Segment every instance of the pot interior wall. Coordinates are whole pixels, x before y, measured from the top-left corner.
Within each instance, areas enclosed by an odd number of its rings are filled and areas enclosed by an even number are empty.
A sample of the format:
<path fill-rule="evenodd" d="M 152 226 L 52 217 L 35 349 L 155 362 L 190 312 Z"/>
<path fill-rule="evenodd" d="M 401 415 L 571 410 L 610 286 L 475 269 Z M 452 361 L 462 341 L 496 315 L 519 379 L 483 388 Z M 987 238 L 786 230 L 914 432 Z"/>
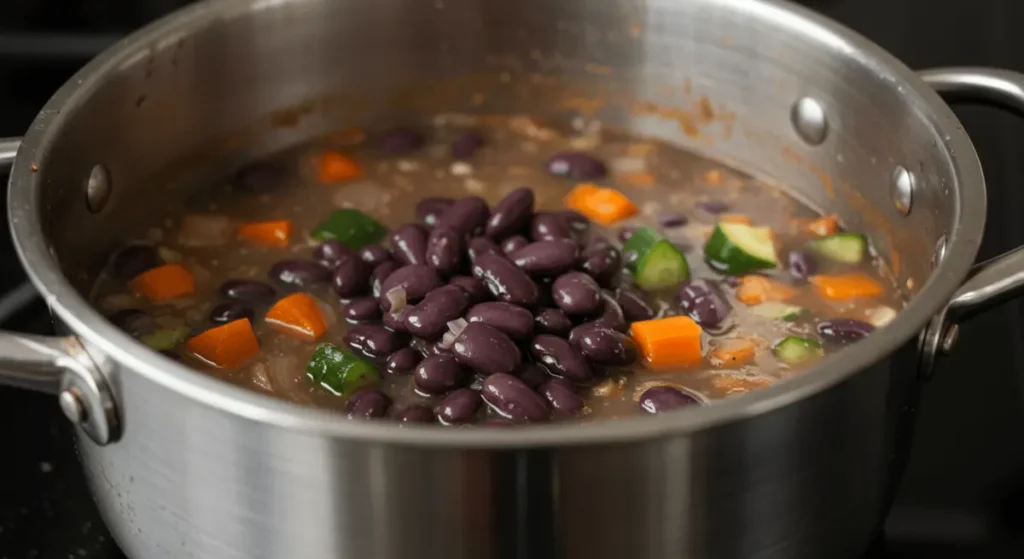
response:
<path fill-rule="evenodd" d="M 45 227 L 60 262 L 83 291 L 111 250 L 124 240 L 126 228 L 138 228 L 195 189 L 197 176 L 228 172 L 244 158 L 282 147 L 347 124 L 380 125 L 439 110 L 530 113 L 548 116 L 578 113 L 684 145 L 785 185 L 819 209 L 840 214 L 850 229 L 867 231 L 891 264 L 900 286 L 920 287 L 930 271 L 933 246 L 953 226 L 959 201 L 951 158 L 916 93 L 897 87 L 903 78 L 824 29 L 806 25 L 768 5 L 711 0 L 675 1 L 522 0 L 518 2 L 378 0 L 374 2 L 221 0 L 195 7 L 163 24 L 161 35 L 120 56 L 101 59 L 105 71 L 81 84 L 62 111 L 66 119 L 51 150 L 39 155 Z M 790 118 L 792 104 L 805 95 L 820 100 L 828 120 L 828 135 L 820 146 L 807 145 L 794 131 Z M 917 186 L 912 213 L 906 218 L 895 209 L 889 192 L 894 170 L 901 165 L 915 173 Z M 84 190 L 91 168 L 99 163 L 108 169 L 113 187 L 109 204 L 96 214 L 88 210 Z"/>

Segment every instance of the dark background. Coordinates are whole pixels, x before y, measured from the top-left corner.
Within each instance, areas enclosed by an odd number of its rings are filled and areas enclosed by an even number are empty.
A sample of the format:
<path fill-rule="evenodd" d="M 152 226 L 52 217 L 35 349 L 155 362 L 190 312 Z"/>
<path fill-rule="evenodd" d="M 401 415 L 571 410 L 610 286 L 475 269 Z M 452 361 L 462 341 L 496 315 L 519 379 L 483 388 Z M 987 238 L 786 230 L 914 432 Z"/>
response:
<path fill-rule="evenodd" d="M 947 557 L 1024 557 L 1024 353 L 1021 304 L 1011 303 L 976 319 L 962 329 L 960 341 L 953 355 L 943 360 L 925 393 L 917 437 L 908 472 L 878 548 L 878 556 L 939 559 Z M 88 557 L 120 557 L 97 517 L 82 482 L 67 426 L 52 398 L 0 388 L 0 559 Z M 187 2 L 180 0 L 0 0 L 0 135 L 20 136 L 49 95 L 83 62 L 124 33 Z M 1024 0 L 809 0 L 805 3 L 861 32 L 915 68 L 949 65 L 993 65 L 1024 71 Z M 989 217 L 981 257 L 986 258 L 1024 243 L 1024 157 L 1020 157 L 1024 122 L 989 108 L 956 108 L 975 144 L 985 169 L 989 192 Z M 4 228 L 0 236 L 0 292 L 24 281 Z M 49 327 L 44 308 L 37 304 L 9 320 L 6 326 L 38 332 Z"/>

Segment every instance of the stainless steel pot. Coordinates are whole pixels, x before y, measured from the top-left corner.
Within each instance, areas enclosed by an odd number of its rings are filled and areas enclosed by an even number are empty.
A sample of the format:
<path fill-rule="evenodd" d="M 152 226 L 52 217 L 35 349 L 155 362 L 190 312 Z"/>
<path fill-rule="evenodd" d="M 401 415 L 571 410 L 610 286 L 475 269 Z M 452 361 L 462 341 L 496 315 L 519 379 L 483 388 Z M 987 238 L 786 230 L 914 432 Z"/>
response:
<path fill-rule="evenodd" d="M 1019 292 L 1024 281 L 1024 255 L 1018 251 L 972 268 L 984 225 L 985 188 L 977 157 L 960 124 L 935 90 L 1024 112 L 1024 75 L 985 69 L 936 70 L 918 76 L 869 41 L 800 7 L 763 0 L 601 0 L 439 1 L 211 0 L 180 11 L 131 36 L 83 68 L 44 108 L 19 146 L 10 178 L 9 218 L 21 260 L 67 337 L 51 339 L 8 333 L 0 336 L 0 381 L 56 393 L 63 409 L 81 427 L 78 448 L 101 513 L 121 547 L 132 557 L 303 558 L 480 558 L 845 557 L 862 551 L 883 517 L 907 454 L 919 392 L 936 356 L 952 347 L 958 321 Z M 447 430 L 350 421 L 230 386 L 152 353 L 106 322 L 85 300 L 89 282 L 127 228 L 140 225 L 187 192 L 192 169 L 227 168 L 246 156 L 280 147 L 349 122 L 378 123 L 390 114 L 468 108 L 491 111 L 583 110 L 611 123 L 677 142 L 787 185 L 803 198 L 869 233 L 913 300 L 890 326 L 794 380 L 702 409 L 614 422 L 501 430 Z"/>

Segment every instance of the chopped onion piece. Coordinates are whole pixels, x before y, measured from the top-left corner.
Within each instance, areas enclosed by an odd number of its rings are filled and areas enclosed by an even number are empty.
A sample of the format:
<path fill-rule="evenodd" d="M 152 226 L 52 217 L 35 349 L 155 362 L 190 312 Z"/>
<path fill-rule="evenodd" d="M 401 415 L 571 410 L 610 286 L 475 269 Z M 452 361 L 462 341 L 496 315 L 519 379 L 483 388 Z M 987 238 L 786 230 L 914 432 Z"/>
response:
<path fill-rule="evenodd" d="M 287 399 L 300 403 L 311 403 L 310 386 L 303 369 L 295 358 L 280 354 L 273 354 L 267 360 L 267 375 L 273 388 L 274 393 Z"/>
<path fill-rule="evenodd" d="M 407 297 L 404 288 L 396 287 L 386 292 L 385 296 L 388 300 L 390 304 L 390 312 L 397 313 L 407 306 Z"/>
<path fill-rule="evenodd" d="M 325 301 L 317 297 L 313 297 L 317 304 L 320 310 L 328 329 L 332 327 L 337 321 L 337 313 L 331 305 Z"/>
<path fill-rule="evenodd" d="M 391 195 L 384 187 L 374 182 L 366 180 L 347 183 L 343 188 L 339 188 L 332 196 L 332 202 L 335 206 L 343 208 L 354 208 L 371 214 L 379 210 L 390 201 Z"/>
<path fill-rule="evenodd" d="M 442 339 L 439 343 L 439 346 L 445 349 L 447 349 L 451 347 L 457 337 L 457 335 L 450 331 L 443 334 Z"/>
<path fill-rule="evenodd" d="M 877 328 L 881 328 L 887 325 L 895 319 L 898 313 L 893 309 L 887 306 L 879 306 L 865 311 L 865 316 L 868 322 Z"/>
<path fill-rule="evenodd" d="M 640 157 L 619 157 L 611 160 L 610 165 L 612 169 L 619 173 L 634 173 L 645 172 L 647 168 L 647 164 L 645 159 Z"/>
<path fill-rule="evenodd" d="M 252 381 L 255 386 L 260 389 L 267 392 L 273 392 L 273 386 L 268 375 L 268 366 L 261 362 L 256 362 L 251 369 Z"/>
<path fill-rule="evenodd" d="M 189 214 L 182 218 L 178 234 L 178 241 L 181 245 L 193 247 L 207 247 L 224 245 L 231 236 L 231 222 L 227 216 L 211 214 Z"/>
<path fill-rule="evenodd" d="M 458 318 L 447 323 L 450 332 L 457 336 L 461 334 L 464 329 L 468 326 L 468 321 L 463 318 Z"/>

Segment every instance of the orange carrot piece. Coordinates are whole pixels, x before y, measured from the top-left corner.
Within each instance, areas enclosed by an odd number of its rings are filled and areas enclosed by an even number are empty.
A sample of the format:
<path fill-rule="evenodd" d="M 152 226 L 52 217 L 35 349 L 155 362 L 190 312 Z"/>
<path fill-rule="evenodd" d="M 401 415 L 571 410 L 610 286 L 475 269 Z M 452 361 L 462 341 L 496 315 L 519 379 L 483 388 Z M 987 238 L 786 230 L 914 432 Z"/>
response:
<path fill-rule="evenodd" d="M 807 230 L 815 235 L 823 237 L 835 234 L 839 230 L 837 217 L 833 215 L 828 215 L 810 221 L 807 225 Z"/>
<path fill-rule="evenodd" d="M 757 378 L 739 377 L 727 373 L 714 375 L 711 379 L 711 384 L 714 389 L 722 392 L 724 396 L 729 396 L 736 395 L 748 392 L 752 390 L 771 386 L 771 381 L 765 378 Z"/>
<path fill-rule="evenodd" d="M 752 222 L 749 217 L 743 214 L 723 214 L 719 217 L 719 221 L 729 223 L 735 223 L 748 225 Z"/>
<path fill-rule="evenodd" d="M 635 322 L 631 326 L 631 335 L 649 365 L 655 368 L 697 364 L 702 360 L 701 327 L 694 321 L 685 315 L 665 318 Z"/>
<path fill-rule="evenodd" d="M 634 172 L 630 173 L 625 173 L 620 175 L 620 178 L 624 181 L 633 186 L 640 187 L 647 187 L 653 185 L 655 182 L 655 176 L 648 172 Z"/>
<path fill-rule="evenodd" d="M 316 300 L 311 296 L 305 293 L 295 293 L 279 300 L 267 313 L 265 318 L 269 324 L 281 331 L 309 341 L 314 341 L 323 335 L 327 328 L 323 314 Z"/>
<path fill-rule="evenodd" d="M 350 157 L 335 151 L 325 151 L 320 156 L 318 168 L 318 177 L 320 182 L 327 183 L 334 183 L 352 180 L 360 178 L 364 175 L 364 171 L 361 165 Z"/>
<path fill-rule="evenodd" d="M 750 275 L 740 278 L 740 283 L 736 290 L 736 296 L 738 300 L 747 305 L 755 305 L 770 301 L 779 302 L 785 301 L 797 295 L 798 291 L 784 284 L 759 275 Z"/>
<path fill-rule="evenodd" d="M 828 299 L 841 300 L 856 298 L 869 298 L 881 295 L 884 291 L 883 286 L 867 274 L 859 272 L 845 274 L 833 275 L 817 275 L 809 278 L 809 282 L 816 287 L 820 295 Z"/>
<path fill-rule="evenodd" d="M 583 183 L 576 186 L 566 197 L 564 201 L 567 207 L 577 211 L 590 219 L 603 225 L 609 225 L 637 214 L 639 209 L 625 196 L 616 190 L 609 188 L 603 188 L 590 184 Z"/>
<path fill-rule="evenodd" d="M 167 264 L 149 270 L 137 276 L 131 281 L 130 285 L 134 292 L 145 297 L 151 301 L 158 302 L 192 294 L 195 290 L 195 278 L 185 267 L 179 264 Z"/>
<path fill-rule="evenodd" d="M 756 352 L 755 344 L 752 341 L 735 339 L 735 340 L 724 340 L 721 345 L 712 350 L 709 357 L 713 365 L 722 368 L 737 368 L 747 364 L 754 360 Z"/>
<path fill-rule="evenodd" d="M 241 365 L 259 353 L 260 347 L 248 318 L 242 318 L 223 325 L 215 327 L 193 337 L 186 342 L 187 350 L 207 362 L 219 368 L 234 369 Z"/>
<path fill-rule="evenodd" d="M 289 220 L 276 220 L 272 221 L 252 222 L 240 225 L 237 231 L 237 236 L 241 239 L 255 242 L 261 244 L 278 247 L 287 247 L 290 241 L 292 230 L 292 222 Z"/>

